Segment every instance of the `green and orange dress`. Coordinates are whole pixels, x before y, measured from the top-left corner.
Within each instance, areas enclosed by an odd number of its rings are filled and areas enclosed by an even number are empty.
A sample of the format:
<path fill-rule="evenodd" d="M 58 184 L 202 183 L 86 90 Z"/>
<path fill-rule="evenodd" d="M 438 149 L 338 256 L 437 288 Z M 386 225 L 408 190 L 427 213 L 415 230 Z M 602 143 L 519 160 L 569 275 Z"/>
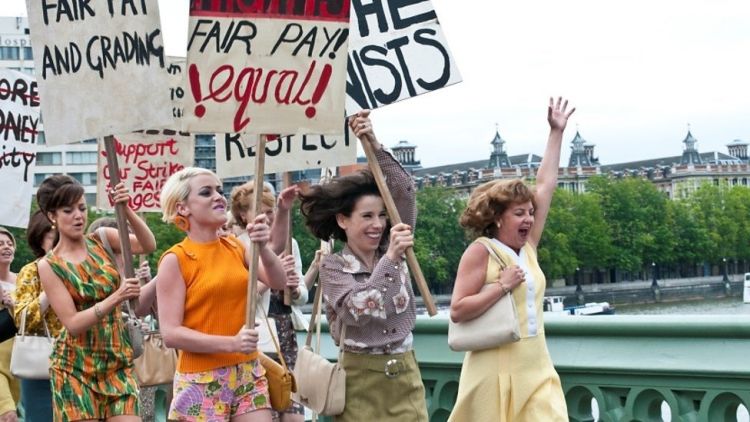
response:
<path fill-rule="evenodd" d="M 139 415 L 138 387 L 133 368 L 133 351 L 121 314 L 121 308 L 119 304 L 113 312 L 108 313 L 96 324 L 80 335 L 73 336 L 64 328 L 56 340 L 50 363 L 50 376 L 54 407 L 54 421 L 68 421 L 84 419 L 101 419 L 119 415 Z M 83 262 L 76 264 L 64 260 L 49 252 L 46 258 L 55 274 L 62 280 L 79 312 L 89 308 L 116 291 L 119 286 L 120 279 L 115 265 L 97 237 L 90 235 L 85 238 L 88 256 Z"/>

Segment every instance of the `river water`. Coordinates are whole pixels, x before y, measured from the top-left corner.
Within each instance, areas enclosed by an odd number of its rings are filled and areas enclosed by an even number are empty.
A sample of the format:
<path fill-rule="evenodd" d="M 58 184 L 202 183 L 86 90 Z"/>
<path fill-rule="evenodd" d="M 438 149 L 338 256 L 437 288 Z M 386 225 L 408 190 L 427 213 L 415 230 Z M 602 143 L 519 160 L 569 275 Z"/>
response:
<path fill-rule="evenodd" d="M 660 303 L 637 305 L 616 305 L 615 314 L 622 315 L 642 315 L 665 314 L 718 314 L 722 315 L 731 314 L 731 315 L 744 314 L 750 315 L 750 304 L 743 303 L 742 297 L 730 297 L 732 298 L 710 299 L 680 302 Z"/>

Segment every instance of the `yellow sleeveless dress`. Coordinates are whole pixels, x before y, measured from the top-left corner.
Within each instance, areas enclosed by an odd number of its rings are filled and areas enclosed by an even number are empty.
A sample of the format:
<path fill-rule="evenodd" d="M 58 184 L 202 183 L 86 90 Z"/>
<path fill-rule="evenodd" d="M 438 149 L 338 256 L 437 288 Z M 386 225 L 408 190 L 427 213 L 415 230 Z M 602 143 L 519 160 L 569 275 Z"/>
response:
<path fill-rule="evenodd" d="M 518 255 L 510 248 L 494 239 L 480 238 L 478 242 L 492 248 L 506 265 L 519 265 L 526 273 L 526 281 L 512 291 L 518 313 L 521 339 L 517 342 L 486 350 L 466 353 L 461 372 L 457 400 L 448 421 L 453 422 L 568 421 L 567 409 L 559 377 L 552 364 L 545 341 L 542 310 L 546 279 L 537 262 L 536 250 L 527 242 Z M 499 276 L 502 266 L 490 257 L 487 268 L 485 283 L 493 283 Z"/>

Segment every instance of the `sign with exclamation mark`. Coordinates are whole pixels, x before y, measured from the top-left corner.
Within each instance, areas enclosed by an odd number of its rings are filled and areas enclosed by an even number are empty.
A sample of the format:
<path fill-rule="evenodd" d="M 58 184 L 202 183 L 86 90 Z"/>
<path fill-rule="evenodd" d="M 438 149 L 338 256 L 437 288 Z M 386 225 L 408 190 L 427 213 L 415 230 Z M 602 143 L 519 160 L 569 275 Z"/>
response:
<path fill-rule="evenodd" d="M 350 0 L 314 0 L 287 5 L 283 2 L 257 2 L 239 6 L 232 2 L 218 2 L 207 0 L 191 1 L 190 24 L 188 42 L 188 87 L 190 94 L 185 97 L 184 129 L 196 133 L 204 132 L 239 133 L 340 134 L 344 112 Z"/>

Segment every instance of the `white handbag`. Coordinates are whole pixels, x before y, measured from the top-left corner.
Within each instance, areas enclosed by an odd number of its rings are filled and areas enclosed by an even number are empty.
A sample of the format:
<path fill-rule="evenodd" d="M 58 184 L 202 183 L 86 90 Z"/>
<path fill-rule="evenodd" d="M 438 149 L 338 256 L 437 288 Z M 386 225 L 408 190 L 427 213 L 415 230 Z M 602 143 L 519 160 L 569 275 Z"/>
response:
<path fill-rule="evenodd" d="M 25 335 L 27 309 L 24 309 L 21 318 L 21 323 L 19 334 L 16 335 L 12 350 L 10 369 L 11 373 L 16 377 L 22 379 L 42 380 L 49 379 L 50 358 L 53 348 L 54 340 L 50 335 L 46 320 L 42 318 L 46 336 L 39 336 Z"/>

